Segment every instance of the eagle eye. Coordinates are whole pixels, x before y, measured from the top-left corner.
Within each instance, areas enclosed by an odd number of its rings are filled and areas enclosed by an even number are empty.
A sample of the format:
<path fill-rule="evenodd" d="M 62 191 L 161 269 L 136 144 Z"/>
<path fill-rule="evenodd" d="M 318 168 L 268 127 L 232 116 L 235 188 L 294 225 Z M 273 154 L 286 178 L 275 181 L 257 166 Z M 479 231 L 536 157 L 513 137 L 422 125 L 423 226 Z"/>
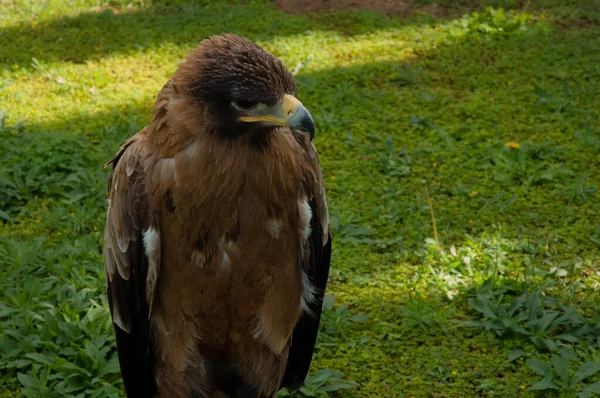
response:
<path fill-rule="evenodd" d="M 235 100 L 237 101 L 232 101 L 233 106 L 239 109 L 244 110 L 248 110 L 255 107 L 259 103 L 255 101 L 241 100 Z"/>

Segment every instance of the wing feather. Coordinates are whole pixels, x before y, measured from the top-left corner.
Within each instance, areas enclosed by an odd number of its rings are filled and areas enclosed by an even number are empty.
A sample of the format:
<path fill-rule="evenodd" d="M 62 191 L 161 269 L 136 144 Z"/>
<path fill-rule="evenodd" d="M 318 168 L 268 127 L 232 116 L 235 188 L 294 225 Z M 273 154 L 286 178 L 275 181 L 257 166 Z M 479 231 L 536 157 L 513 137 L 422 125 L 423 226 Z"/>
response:
<path fill-rule="evenodd" d="M 113 169 L 108 184 L 108 206 L 105 233 L 104 258 L 108 299 L 115 332 L 118 353 L 125 390 L 128 397 L 151 397 L 156 391 L 154 382 L 152 350 L 150 349 L 149 322 L 150 309 L 148 303 L 152 299 L 146 294 L 147 289 L 153 296 L 160 258 L 160 252 L 152 252 L 150 257 L 146 253 L 143 236 L 153 225 L 153 215 L 149 213 L 148 198 L 145 183 L 145 164 L 149 156 L 135 135 L 123 145 L 115 157 L 106 165 L 112 165 Z M 149 265 L 155 267 L 150 271 L 152 281 L 148 290 L 147 283 Z M 155 243 L 156 250 L 160 250 L 160 245 Z"/>
<path fill-rule="evenodd" d="M 301 387 L 307 375 L 312 359 L 313 353 L 317 338 L 323 302 L 327 284 L 330 265 L 331 251 L 331 236 L 329 228 L 329 217 L 325 192 L 316 149 L 305 133 L 296 133 L 296 138 L 305 151 L 305 155 L 302 163 L 303 183 L 303 194 L 307 196 L 312 216 L 310 222 L 310 233 L 306 241 L 301 242 L 301 255 L 299 260 L 304 274 L 308 277 L 313 289 L 311 300 L 307 301 L 308 309 L 300 319 L 293 331 L 287 365 L 281 386 L 293 390 Z"/>

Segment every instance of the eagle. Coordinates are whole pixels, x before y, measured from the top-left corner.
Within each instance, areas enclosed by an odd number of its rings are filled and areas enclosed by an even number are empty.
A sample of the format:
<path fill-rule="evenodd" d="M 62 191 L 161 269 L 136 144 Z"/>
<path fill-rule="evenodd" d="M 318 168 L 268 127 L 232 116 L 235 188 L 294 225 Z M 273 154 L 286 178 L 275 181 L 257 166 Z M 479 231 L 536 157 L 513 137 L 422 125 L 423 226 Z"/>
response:
<path fill-rule="evenodd" d="M 105 167 L 113 166 L 108 182 L 108 202 L 104 246 L 104 260 L 107 294 L 124 388 L 128 397 L 188 398 L 193 397 L 273 397 L 281 388 L 298 389 L 303 385 L 313 356 L 330 265 L 331 241 L 327 203 L 318 156 L 313 141 L 315 126 L 311 114 L 296 97 L 297 81 L 279 59 L 252 41 L 233 34 L 221 34 L 204 39 L 187 56 L 157 94 L 150 123 L 124 143 Z"/>

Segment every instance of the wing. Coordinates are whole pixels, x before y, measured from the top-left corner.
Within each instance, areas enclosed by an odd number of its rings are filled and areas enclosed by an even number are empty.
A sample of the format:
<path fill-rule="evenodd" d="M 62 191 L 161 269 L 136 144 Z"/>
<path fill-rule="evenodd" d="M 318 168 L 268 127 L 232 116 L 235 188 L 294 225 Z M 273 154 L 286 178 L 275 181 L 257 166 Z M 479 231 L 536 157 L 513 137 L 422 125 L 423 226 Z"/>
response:
<path fill-rule="evenodd" d="M 311 231 L 306 241 L 302 243 L 304 255 L 301 261 L 302 270 L 308 277 L 313 287 L 314 297 L 307 302 L 309 309 L 302 316 L 293 331 L 287 365 L 282 383 L 282 387 L 294 390 L 301 387 L 307 375 L 312 359 L 313 352 L 317 338 L 323 301 L 327 284 L 330 265 L 331 249 L 331 236 L 329 228 L 329 218 L 325 193 L 316 150 L 310 141 L 307 135 L 303 133 L 296 138 L 305 149 L 305 156 L 302 165 L 304 192 L 308 199 L 312 216 L 310 222 Z"/>
<path fill-rule="evenodd" d="M 126 142 L 114 158 L 106 164 L 112 164 L 113 168 L 108 184 L 108 206 L 105 233 L 104 258 L 108 300 L 115 332 L 118 354 L 125 390 L 128 397 L 151 397 L 155 392 L 152 351 L 150 347 L 149 324 L 150 305 L 160 261 L 160 248 L 158 230 L 151 229 L 153 218 L 149 210 L 144 175 L 144 164 L 150 156 L 134 136 Z"/>

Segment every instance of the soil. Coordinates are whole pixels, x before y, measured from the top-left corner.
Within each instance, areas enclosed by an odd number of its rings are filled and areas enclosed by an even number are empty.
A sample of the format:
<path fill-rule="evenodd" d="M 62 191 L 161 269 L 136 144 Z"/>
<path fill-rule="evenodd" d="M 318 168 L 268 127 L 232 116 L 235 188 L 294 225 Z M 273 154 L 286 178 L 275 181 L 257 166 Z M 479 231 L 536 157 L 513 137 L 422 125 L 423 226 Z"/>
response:
<path fill-rule="evenodd" d="M 359 9 L 372 11 L 386 14 L 392 16 L 406 16 L 415 11 L 427 13 L 437 17 L 442 17 L 447 15 L 447 10 L 445 6 L 436 4 L 428 5 L 418 9 L 412 6 L 410 0 L 274 0 L 276 7 L 285 12 L 293 14 L 297 14 L 322 11 L 335 9 L 336 10 Z"/>

